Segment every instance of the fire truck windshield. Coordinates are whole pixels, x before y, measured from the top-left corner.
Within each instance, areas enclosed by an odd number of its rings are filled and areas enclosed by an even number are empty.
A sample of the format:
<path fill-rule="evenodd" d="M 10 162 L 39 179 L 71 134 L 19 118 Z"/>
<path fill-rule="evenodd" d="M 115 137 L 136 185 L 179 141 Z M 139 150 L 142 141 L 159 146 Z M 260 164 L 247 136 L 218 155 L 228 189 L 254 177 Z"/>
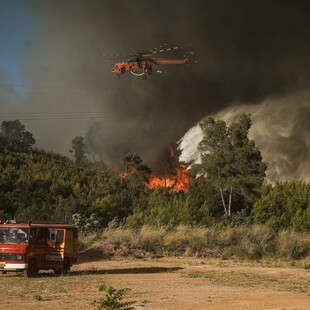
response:
<path fill-rule="evenodd" d="M 21 243 L 28 243 L 29 235 L 29 228 L 9 227 L 6 228 L 2 227 L 0 229 L 0 242 L 5 244 L 16 243 L 20 244 Z"/>

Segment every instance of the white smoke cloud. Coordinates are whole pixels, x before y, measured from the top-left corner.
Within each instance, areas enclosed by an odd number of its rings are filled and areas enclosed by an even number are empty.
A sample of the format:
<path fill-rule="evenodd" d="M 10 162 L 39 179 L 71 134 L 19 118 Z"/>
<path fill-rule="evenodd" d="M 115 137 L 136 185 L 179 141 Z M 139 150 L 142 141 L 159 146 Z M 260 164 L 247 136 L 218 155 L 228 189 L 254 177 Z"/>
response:
<path fill-rule="evenodd" d="M 269 98 L 258 104 L 239 103 L 210 116 L 221 119 L 228 123 L 236 119 L 243 113 L 250 113 L 252 117 L 252 127 L 249 133 L 250 138 L 254 140 L 262 152 L 263 160 L 268 164 L 267 175 L 268 181 L 298 179 L 310 180 L 310 90 L 303 90 L 282 97 L 274 98 Z M 179 142 L 179 150 L 181 151 L 180 160 L 186 162 L 199 162 L 199 155 L 197 151 L 197 147 L 202 137 L 202 133 L 198 123 L 188 131 Z"/>

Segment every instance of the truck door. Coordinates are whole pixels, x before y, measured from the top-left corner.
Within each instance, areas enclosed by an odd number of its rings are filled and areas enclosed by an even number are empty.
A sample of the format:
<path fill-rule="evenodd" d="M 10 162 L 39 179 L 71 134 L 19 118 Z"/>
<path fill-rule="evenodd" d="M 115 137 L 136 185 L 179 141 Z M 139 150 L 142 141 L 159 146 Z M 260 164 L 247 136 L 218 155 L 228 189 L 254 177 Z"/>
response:
<path fill-rule="evenodd" d="M 66 256 L 72 256 L 74 252 L 74 237 L 73 230 L 71 230 L 67 229 L 65 235 L 65 243 L 64 252 Z"/>
<path fill-rule="evenodd" d="M 49 247 L 46 241 L 45 229 L 43 228 L 31 228 L 30 233 L 29 243 L 29 247 L 27 251 L 30 256 L 30 258 L 34 258 L 36 261 L 37 267 L 41 267 L 45 265 L 45 255 L 49 253 Z"/>
<path fill-rule="evenodd" d="M 47 242 L 51 249 L 51 253 L 46 257 L 47 260 L 55 262 L 63 262 L 64 256 L 64 243 L 65 231 L 66 230 L 62 229 L 49 228 L 48 231 L 48 238 Z"/>

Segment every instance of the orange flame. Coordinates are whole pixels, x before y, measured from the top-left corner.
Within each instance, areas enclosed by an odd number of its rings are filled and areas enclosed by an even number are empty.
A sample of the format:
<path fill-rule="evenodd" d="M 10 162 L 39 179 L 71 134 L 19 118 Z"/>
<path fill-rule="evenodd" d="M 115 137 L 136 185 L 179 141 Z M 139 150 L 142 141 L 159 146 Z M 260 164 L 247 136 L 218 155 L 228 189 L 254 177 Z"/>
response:
<path fill-rule="evenodd" d="M 127 172 L 123 171 L 122 170 L 119 166 L 115 166 L 117 167 L 112 168 L 113 171 L 117 173 L 120 177 L 125 178 L 128 174 Z"/>
<path fill-rule="evenodd" d="M 152 189 L 157 188 L 170 188 L 170 190 L 174 192 L 178 192 L 182 190 L 184 191 L 188 191 L 189 183 L 190 181 L 189 176 L 189 172 L 186 168 L 188 167 L 184 164 L 180 164 L 180 166 L 175 175 L 167 177 L 163 176 L 159 176 L 155 174 L 152 174 L 150 178 L 150 183 L 146 184 L 148 188 Z"/>
<path fill-rule="evenodd" d="M 167 188 L 173 192 L 177 192 L 182 191 L 187 192 L 189 188 L 190 182 L 190 172 L 187 168 L 187 164 L 179 164 L 179 166 L 176 170 L 176 174 L 167 176 L 164 172 L 160 175 L 155 173 L 150 174 L 149 182 L 144 184 L 151 189 L 162 188 Z M 131 173 L 136 173 L 135 169 L 131 169 L 131 171 L 128 171 L 128 167 L 126 172 L 122 171 L 118 166 L 113 169 L 118 173 L 121 178 L 125 178 Z M 172 147 L 170 147 L 170 158 L 174 158 L 174 151 Z"/>

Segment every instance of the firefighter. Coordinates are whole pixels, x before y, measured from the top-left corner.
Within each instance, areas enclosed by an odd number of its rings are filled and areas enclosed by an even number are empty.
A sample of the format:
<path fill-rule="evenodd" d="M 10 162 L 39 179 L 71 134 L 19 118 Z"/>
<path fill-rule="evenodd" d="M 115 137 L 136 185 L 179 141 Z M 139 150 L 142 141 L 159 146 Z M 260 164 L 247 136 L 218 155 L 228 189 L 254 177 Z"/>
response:
<path fill-rule="evenodd" d="M 13 230 L 10 235 L 10 241 L 13 242 L 18 242 L 18 237 L 17 230 Z"/>

